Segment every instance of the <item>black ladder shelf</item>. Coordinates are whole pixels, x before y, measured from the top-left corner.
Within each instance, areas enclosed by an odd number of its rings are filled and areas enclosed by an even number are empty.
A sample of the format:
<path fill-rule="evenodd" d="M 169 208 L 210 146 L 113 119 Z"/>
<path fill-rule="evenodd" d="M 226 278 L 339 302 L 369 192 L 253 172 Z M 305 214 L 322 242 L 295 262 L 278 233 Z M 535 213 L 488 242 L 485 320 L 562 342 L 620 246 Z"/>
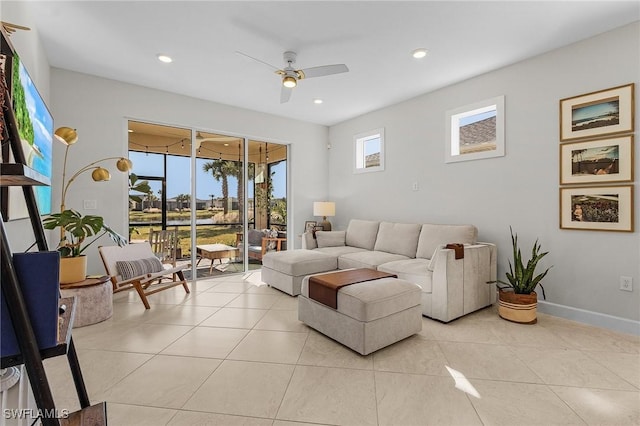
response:
<path fill-rule="evenodd" d="M 11 249 L 4 225 L 4 219 L 0 212 L 0 223 L 1 245 L 0 249 L 1 265 L 1 287 L 17 339 L 20 355 L 1 358 L 1 369 L 24 363 L 39 412 L 44 415 L 40 418 L 44 426 L 79 425 L 106 425 L 106 403 L 102 402 L 91 406 L 71 334 L 75 309 L 73 298 L 59 300 L 68 307 L 64 317 L 64 327 L 61 331 L 57 346 L 40 351 L 27 310 L 20 283 L 13 265 Z M 2 118 L 0 139 L 3 147 L 3 162 L 0 168 L 0 187 L 21 186 L 23 191 L 38 250 L 47 252 L 48 248 L 43 227 L 39 217 L 33 186 L 50 184 L 46 178 L 27 167 L 20 140 L 7 86 L 5 80 L 4 72 L 0 71 L 0 84 L 2 91 L 0 95 L 0 106 L 2 110 Z M 43 359 L 64 354 L 67 356 L 79 401 L 82 410 L 69 414 L 67 418 L 58 418 L 62 411 L 57 410 L 42 361 Z M 12 151 L 15 163 L 4 163 L 8 147 Z M 8 42 L 6 35 L 2 30 L 3 41 Z"/>

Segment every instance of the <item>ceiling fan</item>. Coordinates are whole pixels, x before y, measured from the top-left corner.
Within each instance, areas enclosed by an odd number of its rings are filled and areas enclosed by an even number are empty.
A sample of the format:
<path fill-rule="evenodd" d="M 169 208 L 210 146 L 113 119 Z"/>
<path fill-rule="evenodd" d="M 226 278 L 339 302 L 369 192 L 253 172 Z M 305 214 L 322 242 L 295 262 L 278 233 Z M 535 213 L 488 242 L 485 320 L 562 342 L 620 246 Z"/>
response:
<path fill-rule="evenodd" d="M 297 70 L 292 66 L 295 64 L 297 55 L 295 52 L 289 51 L 284 52 L 283 57 L 286 65 L 282 70 L 276 67 L 259 59 L 253 57 L 238 51 L 235 52 L 239 54 L 266 65 L 275 70 L 275 73 L 282 77 L 282 85 L 280 102 L 285 103 L 289 101 L 292 93 L 292 89 L 297 86 L 298 81 L 307 78 L 312 78 L 347 72 L 349 71 L 348 67 L 344 64 L 326 65 Z"/>

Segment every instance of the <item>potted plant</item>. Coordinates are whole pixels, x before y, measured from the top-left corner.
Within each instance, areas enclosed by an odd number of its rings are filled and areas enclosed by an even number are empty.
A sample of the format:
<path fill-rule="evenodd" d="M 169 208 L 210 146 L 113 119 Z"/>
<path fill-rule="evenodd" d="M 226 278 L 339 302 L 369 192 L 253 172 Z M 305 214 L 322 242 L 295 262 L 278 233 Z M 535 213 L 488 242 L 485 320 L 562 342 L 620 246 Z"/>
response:
<path fill-rule="evenodd" d="M 535 276 L 535 270 L 538 263 L 549 252 L 540 252 L 541 246 L 536 239 L 531 252 L 531 258 L 524 264 L 518 242 L 517 233 L 515 236 L 510 226 L 513 254 L 513 264 L 509 260 L 509 272 L 505 272 L 508 281 L 497 280 L 499 296 L 499 307 L 498 311 L 501 318 L 518 323 L 535 324 L 537 320 L 537 295 L 534 288 L 540 286 L 545 296 L 541 281 L 547 274 L 550 268 Z"/>
<path fill-rule="evenodd" d="M 44 228 L 50 230 L 61 228 L 64 233 L 57 248 L 61 255 L 60 278 L 60 284 L 78 282 L 84 280 L 86 276 L 86 256 L 82 253 L 100 237 L 106 234 L 110 236 L 114 242 L 121 246 L 127 243 L 126 239 L 105 225 L 102 217 L 93 215 L 83 216 L 75 210 L 67 209 L 59 213 L 52 214 L 43 220 Z M 87 238 L 96 236 L 91 241 L 86 242 Z"/>

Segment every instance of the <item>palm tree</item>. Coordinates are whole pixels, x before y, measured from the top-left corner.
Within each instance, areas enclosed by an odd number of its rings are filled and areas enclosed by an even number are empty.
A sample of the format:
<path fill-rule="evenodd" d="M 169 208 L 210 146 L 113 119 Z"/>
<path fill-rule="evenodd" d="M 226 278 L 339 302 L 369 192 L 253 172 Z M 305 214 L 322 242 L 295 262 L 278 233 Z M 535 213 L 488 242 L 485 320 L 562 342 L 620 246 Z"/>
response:
<path fill-rule="evenodd" d="M 237 176 L 238 172 L 237 171 L 238 168 L 235 162 L 224 160 L 213 160 L 203 164 L 203 172 L 211 172 L 215 180 L 222 182 L 222 197 L 224 201 L 223 208 L 223 212 L 226 216 L 228 212 L 228 176 Z"/>
<path fill-rule="evenodd" d="M 188 194 L 178 194 L 180 195 L 176 196 L 176 201 L 178 204 L 179 211 L 182 211 L 184 207 L 184 204 L 182 203 L 186 202 L 189 203 L 190 199 L 190 195 Z"/>
<path fill-rule="evenodd" d="M 152 208 L 153 204 L 152 205 L 153 202 L 158 200 L 158 198 L 154 193 L 154 191 L 150 189 L 145 195 L 145 199 L 148 203 L 148 208 Z"/>
<path fill-rule="evenodd" d="M 239 221 L 244 209 L 244 195 L 243 172 L 243 167 L 242 162 L 230 161 L 226 161 L 224 167 L 226 171 L 228 176 L 234 176 L 237 180 L 237 194 L 239 217 Z"/>
<path fill-rule="evenodd" d="M 222 197 L 224 201 L 223 207 L 225 216 L 228 212 L 228 177 L 231 176 L 236 177 L 238 182 L 237 189 L 237 193 L 239 216 L 240 219 L 244 209 L 244 190 L 243 167 L 243 163 L 239 161 L 219 160 L 213 160 L 202 165 L 205 172 L 211 172 L 214 178 L 218 181 L 222 181 Z M 255 163 L 248 163 L 248 176 L 252 179 L 255 172 Z"/>

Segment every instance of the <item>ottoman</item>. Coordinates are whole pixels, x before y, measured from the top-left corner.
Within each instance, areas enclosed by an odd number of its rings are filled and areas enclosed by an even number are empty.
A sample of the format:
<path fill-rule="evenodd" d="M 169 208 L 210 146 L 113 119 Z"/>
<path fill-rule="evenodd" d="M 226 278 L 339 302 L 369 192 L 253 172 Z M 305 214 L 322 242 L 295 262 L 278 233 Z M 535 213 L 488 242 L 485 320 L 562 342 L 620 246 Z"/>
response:
<path fill-rule="evenodd" d="M 112 316 L 113 312 L 113 289 L 109 276 L 102 276 L 97 278 L 88 278 L 78 283 L 60 284 L 60 293 L 62 297 L 76 297 L 76 305 L 75 318 L 73 327 L 77 328 L 97 323 L 106 320 Z"/>
<path fill-rule="evenodd" d="M 293 250 L 270 252 L 266 253 L 262 260 L 261 280 L 268 285 L 294 296 L 300 295 L 301 284 L 302 280 L 305 276 L 322 272 L 337 270 L 337 257 L 312 250 L 301 249 L 299 250 Z"/>
<path fill-rule="evenodd" d="M 301 293 L 298 297 L 298 314 L 301 321 L 318 331 L 361 354 L 366 355 L 419 332 L 422 328 L 421 288 L 417 285 L 397 278 L 383 278 L 354 284 L 341 288 L 337 295 L 337 310 L 309 298 L 309 276 L 302 280 Z"/>

